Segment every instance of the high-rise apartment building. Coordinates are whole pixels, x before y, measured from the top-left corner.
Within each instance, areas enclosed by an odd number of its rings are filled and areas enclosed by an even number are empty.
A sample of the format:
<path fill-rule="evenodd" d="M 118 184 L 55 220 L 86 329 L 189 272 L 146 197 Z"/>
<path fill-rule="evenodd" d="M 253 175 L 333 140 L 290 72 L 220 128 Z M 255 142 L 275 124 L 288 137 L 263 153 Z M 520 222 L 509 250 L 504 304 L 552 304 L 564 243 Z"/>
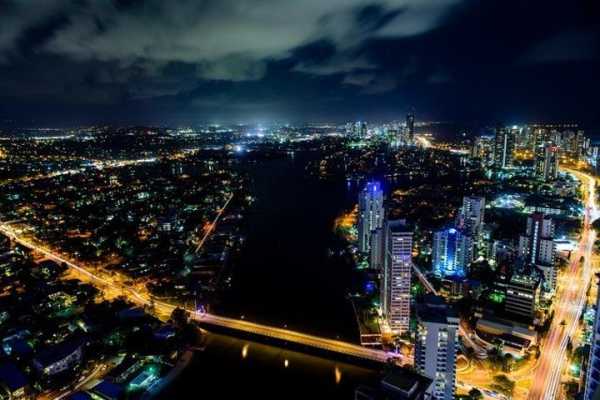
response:
<path fill-rule="evenodd" d="M 369 182 L 359 194 L 359 209 L 358 232 L 358 245 L 359 251 L 365 253 L 369 252 L 372 233 L 377 229 L 382 228 L 384 219 L 383 196 L 383 191 L 379 182 Z"/>
<path fill-rule="evenodd" d="M 412 247 L 413 231 L 404 220 L 387 221 L 384 229 L 385 235 L 385 262 L 381 285 L 381 301 L 382 313 L 393 333 L 399 334 L 408 331 L 410 319 L 410 291 L 412 267 Z"/>
<path fill-rule="evenodd" d="M 554 180 L 558 177 L 559 163 L 559 147 L 555 145 L 549 144 L 545 145 L 543 151 L 539 151 L 539 154 L 536 155 L 535 164 L 535 169 L 536 175 L 542 179 L 546 182 Z"/>
<path fill-rule="evenodd" d="M 459 212 L 457 220 L 457 227 L 465 231 L 469 235 L 474 236 L 478 236 L 482 234 L 484 224 L 485 208 L 485 197 L 465 196 L 463 199 L 463 204 Z"/>
<path fill-rule="evenodd" d="M 433 270 L 436 276 L 441 278 L 446 277 L 465 277 L 467 268 L 472 261 L 473 251 L 473 238 L 462 231 L 454 228 L 448 228 L 434 233 L 433 241 L 432 256 Z"/>
<path fill-rule="evenodd" d="M 456 354 L 458 346 L 458 334 L 459 318 L 456 312 L 447 305 L 441 297 L 435 296 L 426 296 L 425 304 L 419 307 L 417 311 L 418 324 L 415 347 L 415 369 L 421 374 L 432 379 L 431 394 L 433 398 L 441 400 L 454 400 L 456 373 Z"/>
<path fill-rule="evenodd" d="M 511 167 L 513 162 L 513 153 L 515 145 L 515 139 L 513 130 L 501 127 L 496 129 L 494 148 L 494 165 L 496 168 L 503 169 Z"/>
<path fill-rule="evenodd" d="M 529 216 L 527 220 L 527 226 L 525 234 L 520 236 L 519 245 L 519 255 L 524 258 L 526 262 L 537 267 L 542 273 L 544 277 L 544 289 L 550 292 L 555 291 L 557 280 L 557 272 L 555 262 L 556 247 L 554 241 L 555 228 L 554 223 L 551 217 L 540 213 L 534 213 Z"/>
<path fill-rule="evenodd" d="M 534 213 L 527 217 L 527 225 L 525 235 L 520 235 L 519 246 L 519 251 L 521 256 L 525 258 L 528 263 L 535 265 L 554 265 L 555 255 L 555 247 L 554 240 L 555 228 L 553 220 L 550 216 L 540 213 Z"/>
<path fill-rule="evenodd" d="M 410 113 L 406 115 L 406 121 L 407 139 L 409 143 L 413 143 L 414 141 L 415 125 L 415 118 L 414 114 Z"/>

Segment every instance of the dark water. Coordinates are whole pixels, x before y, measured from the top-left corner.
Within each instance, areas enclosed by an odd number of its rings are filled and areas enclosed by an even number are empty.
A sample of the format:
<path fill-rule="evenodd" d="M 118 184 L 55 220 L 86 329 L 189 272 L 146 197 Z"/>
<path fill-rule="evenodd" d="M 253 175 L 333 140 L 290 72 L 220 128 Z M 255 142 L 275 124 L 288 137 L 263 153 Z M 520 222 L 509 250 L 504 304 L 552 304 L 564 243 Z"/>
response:
<path fill-rule="evenodd" d="M 246 319 L 290 328 L 331 337 L 338 337 L 353 341 L 357 341 L 357 329 L 351 306 L 346 297 L 347 290 L 353 285 L 352 265 L 342 257 L 330 255 L 329 249 L 337 250 L 343 246 L 332 232 L 335 218 L 355 201 L 353 193 L 349 192 L 343 177 L 333 181 L 323 181 L 306 173 L 304 166 L 313 155 L 305 153 L 296 153 L 294 158 L 263 161 L 249 167 L 253 179 L 251 191 L 258 197 L 247 219 L 247 242 L 234 269 L 232 290 L 227 297 L 222 311 L 236 317 L 244 315 Z"/>
<path fill-rule="evenodd" d="M 353 399 L 355 389 L 359 384 L 374 387 L 378 384 L 378 374 L 371 370 L 358 366 L 339 362 L 267 345 L 214 334 L 209 334 L 206 340 L 206 350 L 196 352 L 191 364 L 174 383 L 158 397 L 162 399 L 228 399 L 237 398 L 262 399 Z"/>
<path fill-rule="evenodd" d="M 333 234 L 333 222 L 339 214 L 353 205 L 356 194 L 349 190 L 343 177 L 332 181 L 322 181 L 307 174 L 304 167 L 313 155 L 297 153 L 294 158 L 263 161 L 247 166 L 253 179 L 251 191 L 257 199 L 247 219 L 247 241 L 233 271 L 233 286 L 219 312 L 246 319 L 315 334 L 357 342 L 358 332 L 351 305 L 346 298 L 347 289 L 358 282 L 350 262 L 343 257 L 336 256 L 343 245 Z M 192 364 L 161 398 L 231 398 L 243 393 L 243 397 L 256 398 L 312 398 L 353 399 L 355 387 L 364 384 L 376 386 L 377 373 L 371 370 L 282 348 L 209 333 L 204 352 L 198 352 Z M 185 396 L 196 391 L 198 396 Z"/>

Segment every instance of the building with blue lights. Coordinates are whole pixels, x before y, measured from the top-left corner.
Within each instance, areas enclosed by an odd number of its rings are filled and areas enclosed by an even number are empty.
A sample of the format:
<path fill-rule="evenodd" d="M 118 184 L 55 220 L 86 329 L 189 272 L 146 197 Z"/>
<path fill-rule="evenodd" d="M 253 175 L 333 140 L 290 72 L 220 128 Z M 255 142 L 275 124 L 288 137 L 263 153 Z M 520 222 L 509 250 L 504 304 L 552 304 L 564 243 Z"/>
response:
<path fill-rule="evenodd" d="M 462 231 L 454 228 L 448 228 L 434 233 L 432 255 L 433 270 L 435 275 L 441 278 L 448 277 L 464 277 L 466 274 L 466 270 L 472 260 L 473 252 L 473 238 Z"/>
<path fill-rule="evenodd" d="M 368 182 L 364 189 L 359 193 L 359 209 L 358 232 L 358 247 L 360 252 L 368 253 L 371 247 L 371 237 L 374 231 L 382 228 L 384 219 L 383 195 L 383 191 L 379 182 Z"/>

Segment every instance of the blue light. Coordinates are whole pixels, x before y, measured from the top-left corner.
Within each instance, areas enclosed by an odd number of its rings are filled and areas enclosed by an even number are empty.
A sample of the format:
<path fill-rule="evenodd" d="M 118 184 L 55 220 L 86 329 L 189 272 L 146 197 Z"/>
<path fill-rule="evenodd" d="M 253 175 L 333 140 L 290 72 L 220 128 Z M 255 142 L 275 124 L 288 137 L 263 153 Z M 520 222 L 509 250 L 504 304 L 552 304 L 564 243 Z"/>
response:
<path fill-rule="evenodd" d="M 449 228 L 444 230 L 437 232 L 435 237 L 434 244 L 433 270 L 435 275 L 441 278 L 450 276 L 453 277 L 465 277 L 466 262 L 464 253 L 468 244 L 466 241 L 468 240 L 461 232 L 454 228 Z"/>
<path fill-rule="evenodd" d="M 376 181 L 371 181 L 366 184 L 365 190 L 370 191 L 373 193 L 377 193 L 381 191 L 381 187 L 380 182 Z"/>

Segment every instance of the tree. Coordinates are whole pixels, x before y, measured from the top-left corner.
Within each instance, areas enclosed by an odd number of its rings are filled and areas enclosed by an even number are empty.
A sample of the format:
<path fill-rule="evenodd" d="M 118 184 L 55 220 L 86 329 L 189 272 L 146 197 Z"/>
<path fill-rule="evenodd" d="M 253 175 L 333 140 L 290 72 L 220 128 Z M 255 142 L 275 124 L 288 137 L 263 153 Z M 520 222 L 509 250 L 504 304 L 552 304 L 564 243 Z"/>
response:
<path fill-rule="evenodd" d="M 492 389 L 505 395 L 508 397 L 512 397 L 514 390 L 515 386 L 515 382 L 511 380 L 504 374 L 494 376 L 492 386 L 491 384 Z"/>
<path fill-rule="evenodd" d="M 510 353 L 505 353 L 503 359 L 503 370 L 506 372 L 510 372 L 512 369 L 514 365 L 515 361 L 513 357 Z"/>
<path fill-rule="evenodd" d="M 470 399 L 473 400 L 482 400 L 484 397 L 481 391 L 476 388 L 472 388 L 468 393 Z"/>
<path fill-rule="evenodd" d="M 569 400 L 576 399 L 579 392 L 579 386 L 577 382 L 567 382 L 569 383 L 564 383 L 564 386 L 566 397 Z"/>
<path fill-rule="evenodd" d="M 181 308 L 177 308 L 172 312 L 171 316 L 171 320 L 175 326 L 179 328 L 183 328 L 184 327 L 188 324 L 190 316 L 188 312 L 185 310 Z"/>
<path fill-rule="evenodd" d="M 499 371 L 503 370 L 504 366 L 504 361 L 501 353 L 498 349 L 494 347 L 488 351 L 487 363 L 488 361 L 490 368 L 494 371 Z"/>

